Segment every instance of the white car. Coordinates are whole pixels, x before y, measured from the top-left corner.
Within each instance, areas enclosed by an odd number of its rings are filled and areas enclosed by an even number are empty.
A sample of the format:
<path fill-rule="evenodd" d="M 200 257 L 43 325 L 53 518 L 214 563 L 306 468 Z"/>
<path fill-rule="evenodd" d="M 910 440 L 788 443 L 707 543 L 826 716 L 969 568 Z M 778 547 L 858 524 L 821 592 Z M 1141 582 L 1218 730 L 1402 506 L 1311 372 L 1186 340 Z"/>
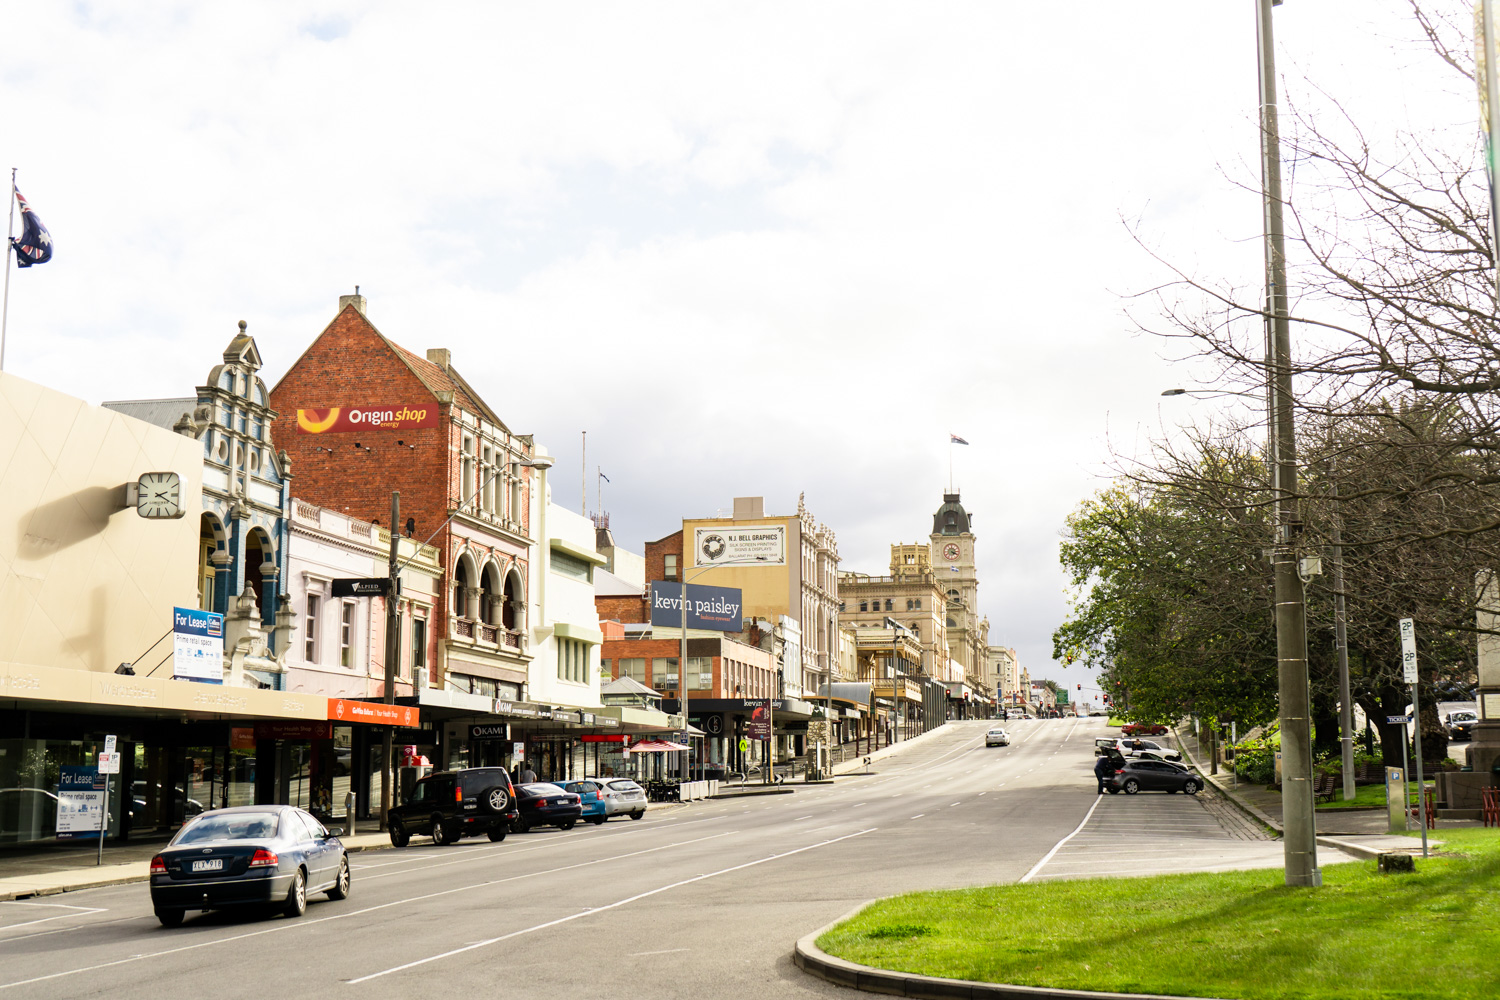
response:
<path fill-rule="evenodd" d="M 1149 752 L 1157 759 L 1175 763 L 1181 762 L 1182 756 L 1181 752 L 1163 746 L 1151 740 L 1132 737 L 1126 737 L 1118 740 L 1117 745 L 1122 754 L 1126 756 L 1134 756 L 1142 752 Z"/>
<path fill-rule="evenodd" d="M 997 746 L 1007 746 L 1011 743 L 1008 734 L 1003 728 L 996 727 L 991 729 L 986 733 L 985 742 L 986 747 Z"/>
<path fill-rule="evenodd" d="M 647 798 L 644 789 L 634 780 L 617 777 L 596 778 L 592 777 L 584 779 L 598 784 L 605 803 L 605 818 L 627 813 L 634 821 L 643 817 L 647 807 Z"/>

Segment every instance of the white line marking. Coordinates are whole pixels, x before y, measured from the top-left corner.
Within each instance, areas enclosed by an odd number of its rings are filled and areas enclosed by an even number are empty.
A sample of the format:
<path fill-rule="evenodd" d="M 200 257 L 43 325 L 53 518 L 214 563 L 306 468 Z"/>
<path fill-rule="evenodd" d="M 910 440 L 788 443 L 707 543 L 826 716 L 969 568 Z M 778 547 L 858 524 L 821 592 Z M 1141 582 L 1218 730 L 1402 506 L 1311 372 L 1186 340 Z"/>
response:
<path fill-rule="evenodd" d="M 812 814 L 810 814 L 794 819 L 793 822 L 795 822 L 811 818 Z M 103 825 L 101 820 L 101 826 Z"/>
<path fill-rule="evenodd" d="M 961 804 L 961 801 L 957 802 L 955 802 L 950 804 L 950 808 L 955 807 Z"/>
<path fill-rule="evenodd" d="M 346 981 L 346 985 L 354 985 L 451 957 L 517 937 L 563 924 L 580 918 L 615 909 L 669 890 L 794 855 L 872 832 L 879 828 L 870 828 L 858 832 L 705 874 L 682 880 L 625 898 L 609 904 L 515 931 L 440 954 L 421 959 L 362 977 Z"/>
<path fill-rule="evenodd" d="M 913 820 L 921 818 L 926 815 L 924 814 L 918 814 L 910 818 Z"/>
<path fill-rule="evenodd" d="M 1047 864 L 1058 851 L 1083 829 L 1088 822 L 1099 803 L 1103 800 L 1103 796 L 1096 796 L 1094 802 L 1090 807 L 1083 819 L 1075 830 L 1061 840 L 1024 876 L 1019 880 L 1022 884 L 1028 882 L 1041 868 Z"/>
<path fill-rule="evenodd" d="M 636 957 L 649 956 L 685 952 L 691 950 L 688 948 L 676 948 L 671 949 L 633 953 L 627 957 Z"/>
<path fill-rule="evenodd" d="M 26 921 L 20 923 L 0 926 L 0 933 L 68 917 L 85 916 L 97 913 L 107 912 L 106 908 L 96 908 L 72 906 L 67 904 L 41 903 L 33 903 L 11 900 L 2 902 L 17 906 L 28 906 L 58 908 L 75 911 Z"/>

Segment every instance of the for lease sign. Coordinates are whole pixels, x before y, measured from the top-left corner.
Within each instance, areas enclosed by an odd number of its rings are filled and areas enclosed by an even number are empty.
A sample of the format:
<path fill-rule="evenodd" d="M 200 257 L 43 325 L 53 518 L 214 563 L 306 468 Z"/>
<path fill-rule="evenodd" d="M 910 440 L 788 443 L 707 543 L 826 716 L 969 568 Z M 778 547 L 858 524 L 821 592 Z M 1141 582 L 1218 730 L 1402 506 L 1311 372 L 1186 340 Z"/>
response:
<path fill-rule="evenodd" d="M 329 407 L 321 409 L 298 409 L 297 424 L 299 432 L 315 434 L 328 433 L 344 433 L 364 430 L 425 428 L 437 426 L 439 415 L 437 402 L 426 402 L 418 404 L 377 404 Z"/>

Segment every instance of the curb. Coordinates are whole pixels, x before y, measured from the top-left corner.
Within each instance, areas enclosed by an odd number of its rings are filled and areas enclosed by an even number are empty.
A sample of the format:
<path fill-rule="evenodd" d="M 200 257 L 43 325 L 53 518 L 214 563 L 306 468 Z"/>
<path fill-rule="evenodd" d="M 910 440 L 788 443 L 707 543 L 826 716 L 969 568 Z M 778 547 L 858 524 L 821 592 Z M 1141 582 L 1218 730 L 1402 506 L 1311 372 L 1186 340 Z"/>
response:
<path fill-rule="evenodd" d="M 742 791 L 724 792 L 706 797 L 710 800 L 721 800 L 767 796 L 771 795 L 792 794 L 795 789 L 781 786 L 774 786 L 763 791 Z"/>
<path fill-rule="evenodd" d="M 886 995 L 921 998 L 1005 998 L 1009 1000 L 1183 1000 L 1205 1000 L 1201 998 L 1134 993 L 1125 994 L 991 983 L 933 977 L 883 970 L 846 961 L 824 953 L 816 945 L 816 939 L 838 924 L 851 918 L 869 906 L 867 902 L 827 925 L 797 940 L 792 958 L 795 965 L 808 974 L 839 986 Z"/>

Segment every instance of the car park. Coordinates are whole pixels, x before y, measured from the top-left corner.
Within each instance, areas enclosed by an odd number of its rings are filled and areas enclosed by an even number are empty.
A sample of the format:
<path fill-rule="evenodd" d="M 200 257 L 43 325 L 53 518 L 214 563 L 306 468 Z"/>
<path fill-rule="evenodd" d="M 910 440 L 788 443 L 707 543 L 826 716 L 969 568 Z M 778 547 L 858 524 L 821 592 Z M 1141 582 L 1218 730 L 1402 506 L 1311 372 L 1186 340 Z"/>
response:
<path fill-rule="evenodd" d="M 582 808 L 579 795 L 567 792 L 556 784 L 544 782 L 537 782 L 516 786 L 517 802 L 520 814 L 514 826 L 517 833 L 525 833 L 540 826 L 554 826 L 564 831 L 572 829 L 581 816 Z"/>
<path fill-rule="evenodd" d="M 1127 758 L 1108 780 L 1110 791 L 1122 791 L 1131 796 L 1141 791 L 1158 790 L 1170 793 L 1181 791 L 1189 795 L 1195 795 L 1202 788 L 1202 782 L 1198 775 L 1183 766 L 1166 761 L 1135 758 Z"/>
<path fill-rule="evenodd" d="M 1131 756 L 1142 751 L 1152 751 L 1162 759 L 1172 762 L 1179 762 L 1182 756 L 1181 752 L 1164 746 L 1154 741 L 1135 738 L 1118 740 L 1117 745 L 1121 752 L 1127 756 Z"/>
<path fill-rule="evenodd" d="M 643 817 L 647 807 L 647 797 L 645 789 L 634 780 L 618 777 L 586 778 L 603 786 L 606 811 L 606 818 L 618 815 L 629 815 L 632 820 L 638 820 Z"/>
<path fill-rule="evenodd" d="M 596 825 L 604 823 L 608 816 L 605 790 L 599 783 L 591 779 L 557 782 L 563 790 L 579 796 L 581 809 L 580 818 Z"/>
<path fill-rule="evenodd" d="M 1008 733 L 1002 727 L 993 727 L 987 731 L 985 738 L 985 747 L 998 746 L 1009 746 L 1010 740 Z"/>
<path fill-rule="evenodd" d="M 150 864 L 150 894 L 155 914 L 164 927 L 180 925 L 188 912 L 244 907 L 276 907 L 287 917 L 300 917 L 306 910 L 308 895 L 325 891 L 331 900 L 345 899 L 350 893 L 350 869 L 343 843 L 306 811 L 287 805 L 256 805 L 206 811 L 185 824 Z"/>
<path fill-rule="evenodd" d="M 431 774 L 418 780 L 401 805 L 391 808 L 388 828 L 392 845 L 404 848 L 412 835 L 428 835 L 439 845 L 453 842 L 463 837 L 484 834 L 492 841 L 502 841 L 519 819 L 517 796 L 506 770 L 498 767 L 480 767 Z"/>
<path fill-rule="evenodd" d="M 1169 731 L 1168 727 L 1160 724 L 1138 722 L 1125 724 L 1121 729 L 1122 733 L 1129 736 L 1145 736 L 1166 735 Z"/>

